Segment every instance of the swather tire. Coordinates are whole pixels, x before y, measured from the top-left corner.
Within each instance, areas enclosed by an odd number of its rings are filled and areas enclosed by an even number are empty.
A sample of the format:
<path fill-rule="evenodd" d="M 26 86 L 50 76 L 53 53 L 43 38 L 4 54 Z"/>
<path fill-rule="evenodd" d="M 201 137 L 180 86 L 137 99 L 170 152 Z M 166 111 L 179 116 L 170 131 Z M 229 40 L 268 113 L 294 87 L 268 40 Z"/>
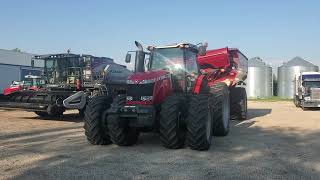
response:
<path fill-rule="evenodd" d="M 35 111 L 34 113 L 40 117 L 49 117 L 49 114 L 47 112 L 39 111 Z"/>
<path fill-rule="evenodd" d="M 107 114 L 105 113 L 107 109 L 109 109 L 112 102 L 112 97 L 106 96 L 97 96 L 92 98 L 91 98 L 86 107 L 84 115 L 84 124 L 85 134 L 89 142 L 94 145 L 103 145 L 110 144 L 113 142 L 111 142 L 106 123 L 106 118 Z"/>
<path fill-rule="evenodd" d="M 180 95 L 174 95 L 167 97 L 161 106 L 160 117 L 160 139 L 164 147 L 171 149 L 176 149 L 180 148 L 184 145 L 185 139 L 185 129 L 186 128 L 182 127 L 181 119 L 185 117 L 185 113 L 183 107 L 185 103 L 185 99 L 184 96 Z"/>

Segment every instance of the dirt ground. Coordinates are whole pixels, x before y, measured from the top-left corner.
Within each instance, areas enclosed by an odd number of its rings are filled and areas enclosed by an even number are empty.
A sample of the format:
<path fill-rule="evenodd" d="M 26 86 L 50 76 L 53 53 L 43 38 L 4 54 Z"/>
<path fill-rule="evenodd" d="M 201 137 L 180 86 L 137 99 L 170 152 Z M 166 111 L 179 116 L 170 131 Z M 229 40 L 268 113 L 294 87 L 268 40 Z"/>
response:
<path fill-rule="evenodd" d="M 41 120 L 31 112 L 15 111 L 6 111 L 0 110 L 0 179 L 116 179 L 256 179 L 320 179 L 320 111 L 304 111 L 293 106 L 292 102 L 249 102 L 249 120 L 241 122 L 233 121 L 230 134 L 226 137 L 214 138 L 211 150 L 203 152 L 194 151 L 187 148 L 176 150 L 169 150 L 162 147 L 157 134 L 142 134 L 137 145 L 130 147 L 119 147 L 115 145 L 101 146 L 90 145 L 85 139 L 82 120 L 76 115 L 69 112 L 64 118 L 52 120 Z"/>

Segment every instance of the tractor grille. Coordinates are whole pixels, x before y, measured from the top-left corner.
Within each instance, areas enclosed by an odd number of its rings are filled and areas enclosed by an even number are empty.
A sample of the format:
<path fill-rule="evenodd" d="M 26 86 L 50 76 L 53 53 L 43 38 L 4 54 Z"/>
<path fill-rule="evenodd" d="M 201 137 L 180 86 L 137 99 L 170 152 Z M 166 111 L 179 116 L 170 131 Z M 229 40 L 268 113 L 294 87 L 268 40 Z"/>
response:
<path fill-rule="evenodd" d="M 128 85 L 127 96 L 131 96 L 133 97 L 132 101 L 141 101 L 141 96 L 152 96 L 153 94 L 154 83 L 151 83 L 147 84 L 130 84 Z"/>
<path fill-rule="evenodd" d="M 311 99 L 314 100 L 320 100 L 320 88 L 311 88 Z"/>

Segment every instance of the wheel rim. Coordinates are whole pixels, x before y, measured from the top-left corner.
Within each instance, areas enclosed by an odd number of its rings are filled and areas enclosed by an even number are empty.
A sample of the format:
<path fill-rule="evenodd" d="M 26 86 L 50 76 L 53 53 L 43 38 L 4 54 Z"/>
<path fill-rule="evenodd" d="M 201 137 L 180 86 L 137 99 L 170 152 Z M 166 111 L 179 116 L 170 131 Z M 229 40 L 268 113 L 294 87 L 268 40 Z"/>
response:
<path fill-rule="evenodd" d="M 225 128 L 227 128 L 229 123 L 230 110 L 229 107 L 229 98 L 224 98 L 223 102 L 222 111 L 223 124 Z"/>
<path fill-rule="evenodd" d="M 208 110 L 207 122 L 206 133 L 207 137 L 207 141 L 210 142 L 212 135 L 212 116 L 210 108 Z"/>

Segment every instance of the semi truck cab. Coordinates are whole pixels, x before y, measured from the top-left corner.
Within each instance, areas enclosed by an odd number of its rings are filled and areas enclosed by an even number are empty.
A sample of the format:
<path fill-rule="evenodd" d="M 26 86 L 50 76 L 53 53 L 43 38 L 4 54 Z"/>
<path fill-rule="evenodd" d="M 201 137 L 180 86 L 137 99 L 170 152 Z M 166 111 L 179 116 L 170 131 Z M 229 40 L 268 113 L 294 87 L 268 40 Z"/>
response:
<path fill-rule="evenodd" d="M 318 107 L 320 108 L 320 72 L 304 72 L 295 77 L 295 89 L 294 102 L 297 107 L 302 107 L 303 109 L 307 108 Z"/>

